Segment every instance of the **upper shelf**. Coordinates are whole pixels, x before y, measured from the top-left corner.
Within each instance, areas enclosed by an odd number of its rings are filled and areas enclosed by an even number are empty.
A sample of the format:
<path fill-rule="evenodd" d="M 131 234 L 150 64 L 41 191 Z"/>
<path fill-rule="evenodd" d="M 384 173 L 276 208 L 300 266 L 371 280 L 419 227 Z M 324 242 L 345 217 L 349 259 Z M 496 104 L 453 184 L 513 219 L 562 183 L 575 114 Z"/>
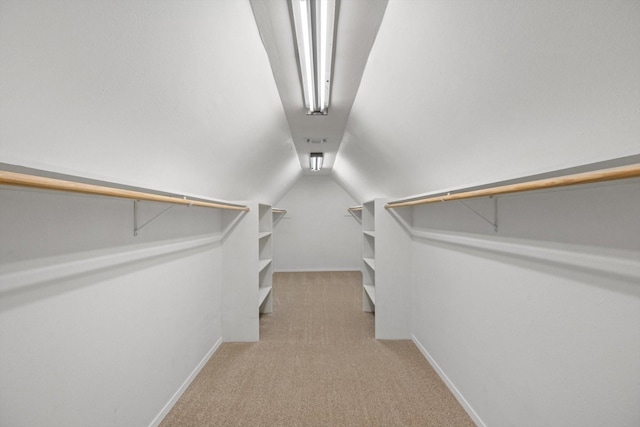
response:
<path fill-rule="evenodd" d="M 375 271 L 375 260 L 374 258 L 370 258 L 367 257 L 363 258 L 364 262 L 372 269 Z"/>
<path fill-rule="evenodd" d="M 272 261 L 272 259 L 260 259 L 259 262 L 258 272 L 262 272 Z"/>
<path fill-rule="evenodd" d="M 56 179 L 24 174 L 5 171 L 0 171 L 0 184 L 28 187 L 88 194 L 149 201 L 213 208 L 232 210 L 248 211 L 249 207 L 242 205 L 228 204 L 217 202 L 197 200 L 156 194 L 110 187 Z"/>
<path fill-rule="evenodd" d="M 491 196 L 543 189 L 548 189 L 575 185 L 640 177 L 640 164 L 631 165 L 601 170 L 538 180 L 506 185 L 497 186 L 475 190 L 461 192 L 457 193 L 434 196 L 428 196 L 407 200 L 400 200 L 388 203 L 384 207 L 388 209 L 391 208 L 408 207 L 423 204 L 456 200 L 487 196 Z"/>

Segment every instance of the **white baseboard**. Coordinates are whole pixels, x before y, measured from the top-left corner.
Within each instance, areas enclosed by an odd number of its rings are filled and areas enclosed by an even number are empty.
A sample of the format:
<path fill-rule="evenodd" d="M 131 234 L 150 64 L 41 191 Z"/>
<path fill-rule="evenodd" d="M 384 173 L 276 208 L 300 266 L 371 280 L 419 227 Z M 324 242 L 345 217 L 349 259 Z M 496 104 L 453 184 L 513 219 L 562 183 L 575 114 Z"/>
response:
<path fill-rule="evenodd" d="M 219 338 L 216 342 L 179 388 L 154 419 L 149 425 L 149 427 L 157 427 L 174 406 L 185 391 L 209 360 L 214 354 L 223 342 L 222 338 Z"/>
<path fill-rule="evenodd" d="M 459 391 L 433 358 L 415 336 L 416 335 L 412 335 L 411 339 L 443 381 L 467 413 L 478 427 L 487 427 L 484 423 Z"/>
<path fill-rule="evenodd" d="M 319 268 L 297 269 L 276 269 L 273 271 L 277 273 L 282 272 L 335 272 L 348 272 L 355 271 L 360 272 L 362 267 L 358 266 L 353 268 Z"/>

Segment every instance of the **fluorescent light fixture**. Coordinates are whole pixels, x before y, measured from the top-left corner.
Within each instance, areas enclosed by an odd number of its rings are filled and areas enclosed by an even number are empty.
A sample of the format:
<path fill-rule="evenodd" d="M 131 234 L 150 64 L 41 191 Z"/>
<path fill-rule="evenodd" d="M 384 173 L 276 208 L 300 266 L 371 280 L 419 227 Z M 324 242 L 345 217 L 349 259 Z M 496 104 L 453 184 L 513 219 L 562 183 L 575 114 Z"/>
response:
<path fill-rule="evenodd" d="M 330 95 L 334 37 L 335 11 L 336 0 L 290 0 L 295 29 L 298 54 L 298 62 L 303 88 L 304 101 L 308 114 L 327 114 Z"/>
<path fill-rule="evenodd" d="M 313 171 L 318 171 L 322 168 L 324 155 L 322 154 L 324 153 L 310 153 L 310 169 Z"/>

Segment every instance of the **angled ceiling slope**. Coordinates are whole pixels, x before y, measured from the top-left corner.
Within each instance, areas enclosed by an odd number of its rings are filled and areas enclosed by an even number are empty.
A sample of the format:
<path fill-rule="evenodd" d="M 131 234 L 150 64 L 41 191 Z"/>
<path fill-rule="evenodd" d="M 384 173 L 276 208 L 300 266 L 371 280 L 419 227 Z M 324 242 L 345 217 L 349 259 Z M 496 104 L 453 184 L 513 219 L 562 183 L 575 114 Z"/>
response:
<path fill-rule="evenodd" d="M 325 152 L 325 160 L 321 174 L 329 174 L 334 163 L 368 58 L 382 20 L 387 4 L 387 0 L 358 0 L 338 1 L 336 6 L 337 12 L 335 47 L 335 61 L 329 111 L 326 116 L 311 116 L 306 114 L 296 56 L 294 31 L 291 22 L 288 0 L 267 1 L 259 0 L 250 0 L 257 25 L 271 65 L 272 70 L 301 166 L 305 172 L 309 175 L 309 152 Z M 306 142 L 310 140 L 327 142 Z"/>
<path fill-rule="evenodd" d="M 3 1 L 0 7 L 0 162 L 120 184 L 188 195 L 235 200 L 275 201 L 292 185 L 301 173 L 287 123 L 249 3 L 240 1 L 187 2 L 176 0 L 159 2 Z"/>
<path fill-rule="evenodd" d="M 640 154 L 640 41 L 640 2 L 621 0 L 571 1 L 541 1 L 513 0 L 506 2 L 487 0 L 462 1 L 431 0 L 427 1 L 390 1 L 362 80 L 332 175 L 359 202 L 376 197 L 402 197 L 428 192 L 468 187 L 598 163 Z"/>

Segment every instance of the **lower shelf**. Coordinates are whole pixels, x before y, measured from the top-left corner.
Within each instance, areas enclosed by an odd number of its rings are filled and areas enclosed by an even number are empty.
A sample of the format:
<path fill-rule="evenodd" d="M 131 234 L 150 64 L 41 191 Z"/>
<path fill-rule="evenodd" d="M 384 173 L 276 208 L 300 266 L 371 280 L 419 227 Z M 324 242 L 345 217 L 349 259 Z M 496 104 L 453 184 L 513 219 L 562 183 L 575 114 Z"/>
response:
<path fill-rule="evenodd" d="M 375 288 L 373 285 L 369 285 L 365 284 L 363 286 L 367 294 L 371 300 L 374 305 L 375 305 Z"/>
<path fill-rule="evenodd" d="M 258 272 L 262 272 L 271 262 L 273 260 L 269 259 L 260 259 L 259 262 Z"/>
<path fill-rule="evenodd" d="M 364 262 L 373 270 L 375 271 L 375 259 L 373 258 L 363 258 Z"/>
<path fill-rule="evenodd" d="M 266 286 L 264 287 L 259 287 L 259 299 L 258 306 L 259 308 L 268 296 L 272 289 L 272 286 Z"/>

